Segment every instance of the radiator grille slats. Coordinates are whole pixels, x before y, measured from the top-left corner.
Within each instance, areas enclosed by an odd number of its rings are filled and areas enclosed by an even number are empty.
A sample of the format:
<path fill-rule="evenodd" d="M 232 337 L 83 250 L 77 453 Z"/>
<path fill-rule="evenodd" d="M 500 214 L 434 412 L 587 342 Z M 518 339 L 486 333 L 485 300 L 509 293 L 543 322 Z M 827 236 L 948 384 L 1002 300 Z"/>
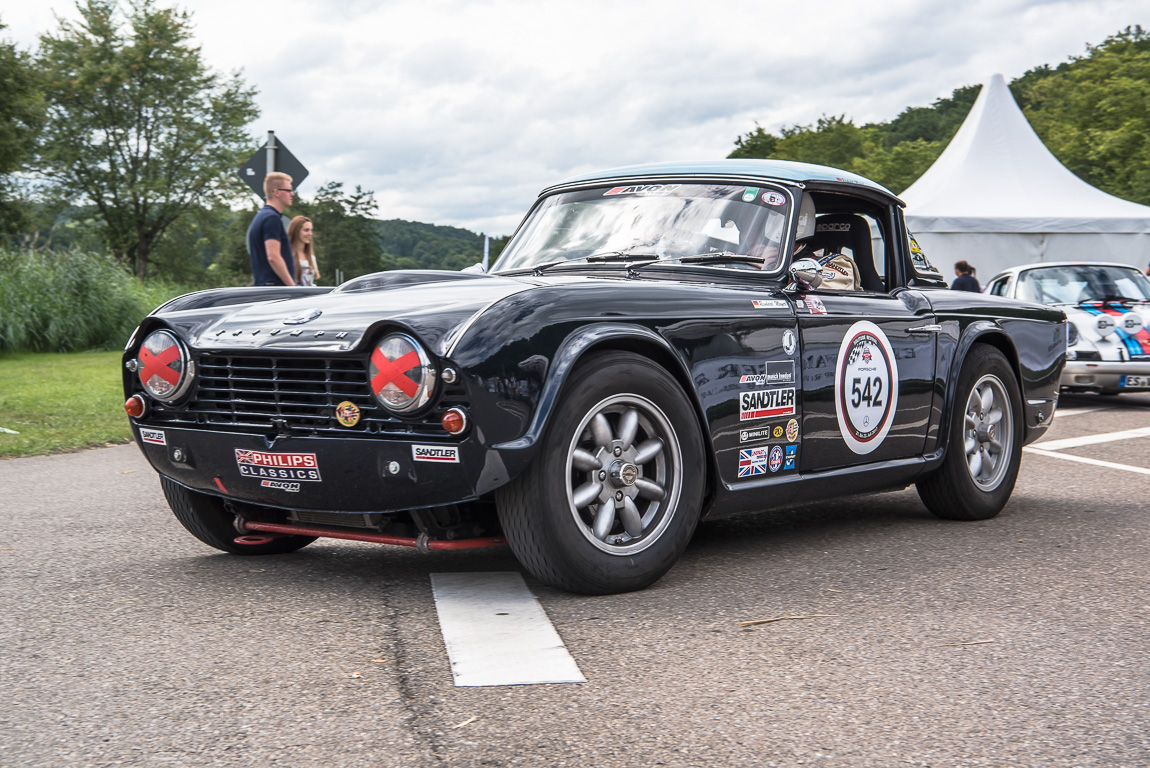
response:
<path fill-rule="evenodd" d="M 414 419 L 401 420 L 380 407 L 368 388 L 367 357 L 345 358 L 260 357 L 205 355 L 196 359 L 197 374 L 191 401 L 180 407 L 156 406 L 151 413 L 152 420 L 188 427 L 208 429 L 222 427 L 275 433 L 283 422 L 296 434 L 354 434 L 359 437 L 422 436 L 444 437 L 445 433 L 440 423 L 443 414 L 449 407 L 466 405 L 463 387 L 458 384 L 446 388 L 430 411 Z M 344 401 L 353 402 L 361 411 L 360 421 L 355 427 L 343 427 L 335 418 L 335 408 Z"/>

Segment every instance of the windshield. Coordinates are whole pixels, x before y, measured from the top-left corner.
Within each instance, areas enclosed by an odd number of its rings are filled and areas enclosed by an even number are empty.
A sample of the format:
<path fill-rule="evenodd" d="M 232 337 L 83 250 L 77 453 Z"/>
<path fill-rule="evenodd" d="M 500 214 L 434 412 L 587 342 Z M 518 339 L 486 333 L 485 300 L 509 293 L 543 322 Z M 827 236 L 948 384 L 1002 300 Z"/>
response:
<path fill-rule="evenodd" d="M 1039 303 L 1054 304 L 1075 304 L 1084 302 L 1129 299 L 1141 301 L 1150 300 L 1150 281 L 1135 269 L 1115 266 L 1083 264 L 1028 270 L 1021 273 L 1016 294 L 1017 298 Z"/>
<path fill-rule="evenodd" d="M 614 186 L 558 193 L 545 198 L 534 210 L 496 264 L 493 271 L 531 268 L 558 262 L 580 260 L 671 260 L 707 256 L 719 265 L 729 257 L 730 265 L 773 270 L 781 264 L 780 254 L 791 197 L 780 189 L 740 185 L 667 183 Z"/>

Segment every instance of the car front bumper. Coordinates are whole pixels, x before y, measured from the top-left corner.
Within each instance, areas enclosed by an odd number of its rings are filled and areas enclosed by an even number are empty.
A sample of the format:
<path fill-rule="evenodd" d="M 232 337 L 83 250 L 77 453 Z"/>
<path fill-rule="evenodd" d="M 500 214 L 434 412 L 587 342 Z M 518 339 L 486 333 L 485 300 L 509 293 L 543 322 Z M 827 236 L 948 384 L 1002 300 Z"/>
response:
<path fill-rule="evenodd" d="M 509 480 L 500 452 L 483 447 L 473 435 L 453 443 L 442 442 L 293 436 L 270 440 L 258 435 L 167 426 L 153 427 L 131 423 L 138 445 L 157 472 L 191 489 L 219 497 L 283 509 L 346 513 L 383 513 L 438 506 L 469 501 Z"/>
<path fill-rule="evenodd" d="M 1150 389 L 1150 385 L 1144 386 L 1124 386 L 1123 377 L 1130 376 L 1146 377 L 1150 381 L 1150 360 L 1114 361 L 1090 361 L 1068 360 L 1061 376 L 1060 386 L 1065 388 L 1095 390 L 1143 391 Z"/>

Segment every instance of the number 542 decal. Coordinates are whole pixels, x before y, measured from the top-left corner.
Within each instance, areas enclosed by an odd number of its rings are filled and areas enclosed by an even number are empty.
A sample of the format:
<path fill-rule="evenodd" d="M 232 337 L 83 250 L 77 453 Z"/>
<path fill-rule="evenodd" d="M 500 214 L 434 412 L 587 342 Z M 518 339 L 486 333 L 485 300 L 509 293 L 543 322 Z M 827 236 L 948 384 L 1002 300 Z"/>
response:
<path fill-rule="evenodd" d="M 836 415 L 841 434 L 848 447 L 856 454 L 867 454 L 880 446 L 889 431 L 897 405 L 898 383 L 897 363 L 890 342 L 880 328 L 871 322 L 861 321 L 851 326 L 841 343 L 836 366 Z"/>

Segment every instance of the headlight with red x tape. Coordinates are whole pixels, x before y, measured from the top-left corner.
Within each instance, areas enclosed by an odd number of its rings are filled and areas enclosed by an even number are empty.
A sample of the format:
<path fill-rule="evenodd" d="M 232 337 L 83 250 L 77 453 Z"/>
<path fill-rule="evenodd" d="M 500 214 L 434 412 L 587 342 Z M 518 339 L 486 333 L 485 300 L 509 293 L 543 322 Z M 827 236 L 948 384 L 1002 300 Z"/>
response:
<path fill-rule="evenodd" d="M 161 330 L 152 333 L 144 341 L 139 350 L 135 370 L 144 389 L 153 397 L 164 402 L 174 402 L 186 393 L 193 380 L 195 366 L 183 344 L 170 331 Z"/>
<path fill-rule="evenodd" d="M 422 346 L 410 336 L 400 333 L 385 336 L 372 351 L 369 367 L 369 382 L 372 392 L 383 407 L 395 413 L 409 413 L 419 409 L 428 403 L 433 395 L 436 381 L 436 370 Z"/>

